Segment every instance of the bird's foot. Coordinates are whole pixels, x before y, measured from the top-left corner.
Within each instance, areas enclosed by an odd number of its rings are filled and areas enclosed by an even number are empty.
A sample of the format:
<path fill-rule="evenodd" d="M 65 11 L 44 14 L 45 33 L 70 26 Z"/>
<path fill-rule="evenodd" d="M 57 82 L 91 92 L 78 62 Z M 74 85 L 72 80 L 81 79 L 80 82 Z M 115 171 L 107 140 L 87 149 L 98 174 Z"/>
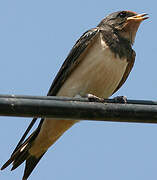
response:
<path fill-rule="evenodd" d="M 126 104 L 127 102 L 127 97 L 125 96 L 118 96 L 113 98 L 115 102 L 115 103 L 119 103 Z"/>
<path fill-rule="evenodd" d="M 92 94 L 87 94 L 82 96 L 79 94 L 74 97 L 76 98 L 88 98 L 88 101 L 91 102 L 102 102 L 100 103 L 104 102 L 104 99 L 96 96 Z"/>
<path fill-rule="evenodd" d="M 102 102 L 100 103 L 104 102 L 104 99 L 96 96 L 92 94 L 86 94 L 85 97 L 87 97 L 90 102 Z"/>

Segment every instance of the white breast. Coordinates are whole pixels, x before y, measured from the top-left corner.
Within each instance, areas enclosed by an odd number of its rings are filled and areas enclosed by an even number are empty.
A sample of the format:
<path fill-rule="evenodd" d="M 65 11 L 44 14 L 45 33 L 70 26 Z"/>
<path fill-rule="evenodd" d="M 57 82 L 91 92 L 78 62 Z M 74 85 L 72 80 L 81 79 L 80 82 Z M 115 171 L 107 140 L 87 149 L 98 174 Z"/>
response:
<path fill-rule="evenodd" d="M 122 78 L 126 69 L 127 64 L 128 64 L 126 59 L 121 59 L 117 56 L 118 57 L 115 56 L 101 39 L 100 36 L 97 40 L 97 41 L 90 49 L 85 56 L 80 58 L 84 58 L 79 65 L 73 72 L 61 88 L 57 95 L 60 96 L 67 96 L 72 97 L 78 94 L 83 95 L 87 94 L 88 93 L 93 94 L 97 96 L 107 98 L 112 95 L 112 94 L 118 85 Z"/>

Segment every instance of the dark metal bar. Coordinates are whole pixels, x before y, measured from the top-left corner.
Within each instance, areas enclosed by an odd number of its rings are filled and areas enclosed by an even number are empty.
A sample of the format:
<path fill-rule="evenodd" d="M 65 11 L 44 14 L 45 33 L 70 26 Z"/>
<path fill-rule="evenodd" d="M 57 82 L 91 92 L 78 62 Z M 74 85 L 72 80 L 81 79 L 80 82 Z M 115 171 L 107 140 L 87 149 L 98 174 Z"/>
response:
<path fill-rule="evenodd" d="M 38 96 L 22 95 L 9 95 L 5 94 L 7 95 L 3 94 L 5 95 L 0 94 L 0 98 L 9 98 L 24 99 L 30 99 L 45 100 L 49 100 L 64 101 L 76 101 L 85 102 L 89 102 L 88 98 L 76 98 L 66 97 L 50 96 Z M 147 100 L 127 100 L 127 104 L 139 104 L 143 105 L 141 104 L 146 105 L 157 105 L 157 101 Z M 113 99 L 104 99 L 104 104 L 105 102 L 108 103 L 115 103 L 115 100 Z"/>
<path fill-rule="evenodd" d="M 8 116 L 31 117 L 48 117 L 60 119 L 60 118 L 65 119 L 88 120 L 108 121 L 127 122 L 150 123 L 157 123 L 157 102 L 153 101 L 133 100 L 128 100 L 126 104 L 120 104 L 114 103 L 115 99 L 104 100 L 104 103 L 88 102 L 88 98 L 74 98 L 60 97 L 56 97 L 44 96 L 46 97 L 38 96 L 26 96 L 4 95 L 0 95 L 0 116 Z"/>

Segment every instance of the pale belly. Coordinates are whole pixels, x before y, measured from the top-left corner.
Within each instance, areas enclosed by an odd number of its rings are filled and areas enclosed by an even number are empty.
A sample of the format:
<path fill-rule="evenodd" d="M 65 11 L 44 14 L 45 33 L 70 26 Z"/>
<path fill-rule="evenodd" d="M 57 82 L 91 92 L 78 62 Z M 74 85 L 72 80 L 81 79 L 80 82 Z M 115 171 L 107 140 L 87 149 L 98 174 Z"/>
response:
<path fill-rule="evenodd" d="M 94 47 L 92 51 L 86 56 L 86 60 L 81 62 L 81 63 L 66 81 L 58 93 L 57 96 L 65 96 L 72 97 L 78 94 L 83 95 L 89 94 L 87 93 L 93 94 L 99 97 L 107 98 L 112 95 L 112 94 L 118 85 L 121 80 L 126 69 L 127 63 L 126 59 L 120 60 L 121 59 L 115 57 L 114 55 L 109 49 L 101 50 L 98 48 Z"/>
<path fill-rule="evenodd" d="M 99 97 L 107 98 L 112 95 L 112 94 L 118 85 L 121 80 L 126 69 L 127 63 L 126 59 L 120 59 L 113 54 L 106 46 L 99 41 L 99 43 L 91 48 L 90 52 L 83 58 L 85 58 L 78 66 L 73 72 L 63 85 L 56 96 L 64 96 L 73 97 L 79 94 L 80 95 L 93 94 Z M 68 129 L 78 121 L 74 120 L 65 120 L 45 119 L 40 132 L 36 140 L 34 145 L 30 151 L 33 154 L 40 155 L 41 151 L 45 152 L 44 151 L 50 146 Z"/>

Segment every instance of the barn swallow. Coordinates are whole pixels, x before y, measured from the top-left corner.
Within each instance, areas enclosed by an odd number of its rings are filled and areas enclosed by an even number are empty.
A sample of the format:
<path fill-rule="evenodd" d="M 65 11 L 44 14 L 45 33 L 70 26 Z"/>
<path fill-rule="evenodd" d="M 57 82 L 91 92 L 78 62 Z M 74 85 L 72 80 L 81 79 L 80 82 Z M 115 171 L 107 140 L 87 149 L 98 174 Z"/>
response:
<path fill-rule="evenodd" d="M 61 96 L 74 97 L 77 95 L 85 96 L 87 94 L 92 94 L 101 98 L 108 98 L 113 94 L 124 84 L 134 64 L 135 58 L 135 52 L 132 48 L 139 25 L 144 20 L 148 18 L 147 14 L 140 14 L 130 11 L 119 11 L 111 14 L 106 17 L 94 28 L 89 30 L 83 34 L 73 47 L 60 69 L 52 84 L 48 93 L 48 96 Z M 41 120 L 37 128 L 13 153 L 8 161 L 2 166 L 1 171 L 12 163 L 13 165 L 11 171 L 15 169 L 25 161 L 26 161 L 24 173 L 22 180 L 27 180 L 27 179 L 39 161 L 46 152 L 50 146 L 54 144 L 62 134 L 77 122 L 77 120 L 57 120 L 50 118 L 41 119 Z"/>

